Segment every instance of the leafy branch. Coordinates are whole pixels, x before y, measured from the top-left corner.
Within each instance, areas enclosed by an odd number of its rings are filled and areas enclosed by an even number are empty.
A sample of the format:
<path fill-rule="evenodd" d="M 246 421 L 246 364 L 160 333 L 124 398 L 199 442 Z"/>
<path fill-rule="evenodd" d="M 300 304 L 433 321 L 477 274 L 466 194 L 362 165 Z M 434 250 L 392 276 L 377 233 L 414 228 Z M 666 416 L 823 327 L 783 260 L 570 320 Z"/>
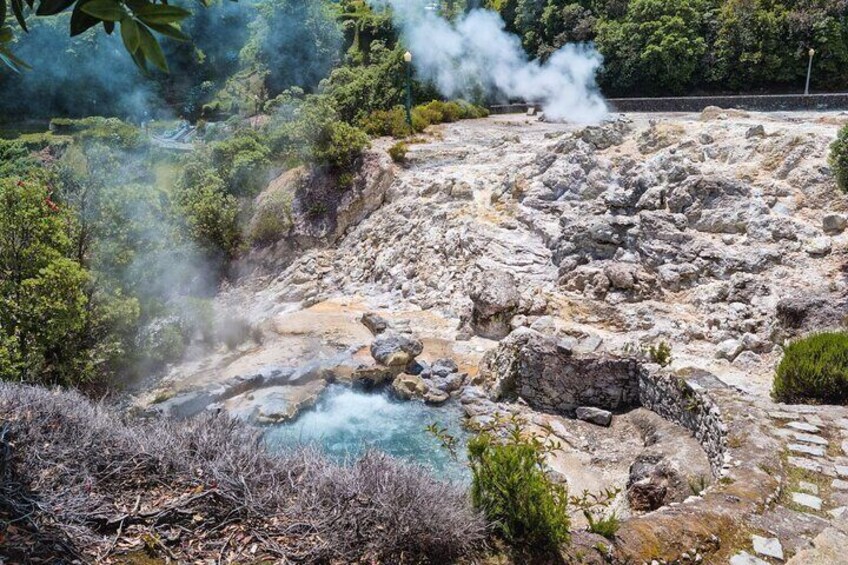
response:
<path fill-rule="evenodd" d="M 10 10 L 19 28 L 25 33 L 29 31 L 27 17 L 34 13 L 35 17 L 49 17 L 71 10 L 70 37 L 77 36 L 98 25 L 102 25 L 105 32 L 110 35 L 119 27 L 124 46 L 138 67 L 146 73 L 150 64 L 164 72 L 168 72 L 168 65 L 162 48 L 154 33 L 180 41 L 190 41 L 182 31 L 179 24 L 192 13 L 181 7 L 169 5 L 166 0 L 153 1 L 143 0 L 40 0 L 36 8 L 36 0 L 0 0 L 0 61 L 14 72 L 30 67 L 14 54 L 11 47 L 15 40 L 15 33 L 12 26 L 5 23 Z M 198 0 L 204 7 L 208 5 L 207 0 Z"/>

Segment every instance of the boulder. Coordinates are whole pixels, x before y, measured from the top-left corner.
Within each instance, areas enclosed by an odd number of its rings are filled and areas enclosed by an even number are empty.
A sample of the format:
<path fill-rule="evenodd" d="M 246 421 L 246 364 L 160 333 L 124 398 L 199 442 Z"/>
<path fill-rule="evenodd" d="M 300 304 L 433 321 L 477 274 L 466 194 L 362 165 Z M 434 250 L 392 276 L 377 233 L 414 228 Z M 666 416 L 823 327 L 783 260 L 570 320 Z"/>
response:
<path fill-rule="evenodd" d="M 428 404 L 435 405 L 439 405 L 445 403 L 450 397 L 448 393 L 441 391 L 437 389 L 430 388 L 424 395 L 424 401 Z"/>
<path fill-rule="evenodd" d="M 803 248 L 809 256 L 821 256 L 828 255 L 832 249 L 832 240 L 828 237 L 819 237 L 808 241 Z"/>
<path fill-rule="evenodd" d="M 782 328 L 790 335 L 800 335 L 811 332 L 836 329 L 843 329 L 848 311 L 848 299 L 841 297 L 834 297 L 826 295 L 816 296 L 798 296 L 781 299 L 776 306 L 776 317 Z"/>
<path fill-rule="evenodd" d="M 741 352 L 743 349 L 743 345 L 741 341 L 734 339 L 727 339 L 718 344 L 715 356 L 718 359 L 725 359 L 732 362 Z"/>
<path fill-rule="evenodd" d="M 441 377 L 446 377 L 451 374 L 458 372 L 458 365 L 451 359 L 444 358 L 436 360 L 432 365 L 430 370 L 432 374 Z"/>
<path fill-rule="evenodd" d="M 367 312 L 360 317 L 360 322 L 367 327 L 372 334 L 376 336 L 381 334 L 388 329 L 389 325 L 388 321 L 378 314 L 371 312 Z"/>
<path fill-rule="evenodd" d="M 822 223 L 823 231 L 829 234 L 841 234 L 848 226 L 848 219 L 839 214 L 829 214 L 824 216 Z"/>
<path fill-rule="evenodd" d="M 476 334 L 489 339 L 501 339 L 507 336 L 510 330 L 510 321 L 517 312 L 520 301 L 520 296 L 515 279 L 511 273 L 495 270 L 479 271 L 474 278 L 470 295 L 473 306 L 471 317 L 471 326 Z"/>
<path fill-rule="evenodd" d="M 406 367 L 418 355 L 423 351 L 423 345 L 421 341 L 411 336 L 390 332 L 384 332 L 375 339 L 370 348 L 372 357 L 379 363 L 388 367 Z"/>
<path fill-rule="evenodd" d="M 630 469 L 627 487 L 627 499 L 632 509 L 641 512 L 653 511 L 671 502 L 678 502 L 683 500 L 692 493 L 687 480 L 661 455 L 649 453 L 644 453 L 637 457 Z"/>
<path fill-rule="evenodd" d="M 400 398 L 405 400 L 409 400 L 413 398 L 422 398 L 428 391 L 428 386 L 420 376 L 402 374 L 395 378 L 392 384 L 392 388 L 395 394 Z"/>
<path fill-rule="evenodd" d="M 605 427 L 609 427 L 612 420 L 612 413 L 606 410 L 592 407 L 578 407 L 576 410 L 576 415 L 577 419 L 581 420 L 597 425 Z"/>
<path fill-rule="evenodd" d="M 352 384 L 369 390 L 383 385 L 391 381 L 394 377 L 394 372 L 386 367 L 377 365 L 371 366 L 361 365 L 354 370 L 351 378 Z"/>
<path fill-rule="evenodd" d="M 766 133 L 764 128 L 762 124 L 750 127 L 746 132 L 745 137 L 746 139 L 750 139 L 756 137 L 765 137 Z"/>
<path fill-rule="evenodd" d="M 604 272 L 612 287 L 621 290 L 631 290 L 635 285 L 636 278 L 634 274 L 634 266 L 622 263 L 615 263 L 606 267 Z"/>

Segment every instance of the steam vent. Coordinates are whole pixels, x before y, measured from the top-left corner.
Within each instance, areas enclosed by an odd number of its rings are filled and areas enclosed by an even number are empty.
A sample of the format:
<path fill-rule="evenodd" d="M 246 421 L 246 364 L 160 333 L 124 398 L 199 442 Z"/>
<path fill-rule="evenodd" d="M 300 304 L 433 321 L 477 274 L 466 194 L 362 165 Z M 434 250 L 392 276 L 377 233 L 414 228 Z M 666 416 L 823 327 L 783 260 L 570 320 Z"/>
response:
<path fill-rule="evenodd" d="M 454 0 L 268 0 L 198 3 L 133 0 L 0 0 L 0 565 L 450 565 L 848 565 L 848 40 L 848 1 L 748 2 L 737 0 Z"/>

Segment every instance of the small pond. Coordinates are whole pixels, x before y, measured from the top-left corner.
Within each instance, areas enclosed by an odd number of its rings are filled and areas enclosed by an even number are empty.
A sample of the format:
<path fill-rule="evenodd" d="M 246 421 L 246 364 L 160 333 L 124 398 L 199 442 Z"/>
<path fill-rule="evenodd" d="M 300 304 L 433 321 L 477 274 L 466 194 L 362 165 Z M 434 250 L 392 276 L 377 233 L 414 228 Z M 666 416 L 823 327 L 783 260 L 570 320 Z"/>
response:
<path fill-rule="evenodd" d="M 427 466 L 438 479 L 465 481 L 469 480 L 464 446 L 468 434 L 462 427 L 462 410 L 458 403 L 452 401 L 441 407 L 430 407 L 419 401 L 399 401 L 385 392 L 366 392 L 339 385 L 331 385 L 322 394 L 315 406 L 305 411 L 295 421 L 271 427 L 266 434 L 266 439 L 272 448 L 282 449 L 305 444 L 317 444 L 334 459 L 345 461 L 355 458 L 373 447 L 399 459 Z M 462 446 L 456 460 L 425 428 L 434 423 L 459 439 Z"/>

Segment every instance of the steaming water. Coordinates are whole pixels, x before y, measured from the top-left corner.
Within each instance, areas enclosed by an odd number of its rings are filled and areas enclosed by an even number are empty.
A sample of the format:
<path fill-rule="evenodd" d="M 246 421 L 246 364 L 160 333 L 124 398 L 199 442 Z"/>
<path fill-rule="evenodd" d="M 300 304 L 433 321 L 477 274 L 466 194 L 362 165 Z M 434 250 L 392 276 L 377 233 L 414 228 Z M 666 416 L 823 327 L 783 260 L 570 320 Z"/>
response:
<path fill-rule="evenodd" d="M 463 446 L 456 460 L 424 428 L 433 423 L 448 429 L 448 433 L 460 439 L 464 447 L 467 434 L 461 427 L 462 412 L 459 406 L 453 403 L 440 407 L 430 407 L 416 401 L 404 402 L 393 399 L 387 393 L 367 393 L 339 385 L 333 385 L 326 390 L 314 407 L 303 413 L 293 422 L 271 428 L 265 436 L 270 446 L 280 449 L 305 444 L 317 444 L 334 459 L 345 461 L 359 456 L 371 448 L 378 449 L 400 459 L 426 466 L 439 478 L 464 481 L 468 479 L 468 472 L 464 464 L 466 457 Z"/>

